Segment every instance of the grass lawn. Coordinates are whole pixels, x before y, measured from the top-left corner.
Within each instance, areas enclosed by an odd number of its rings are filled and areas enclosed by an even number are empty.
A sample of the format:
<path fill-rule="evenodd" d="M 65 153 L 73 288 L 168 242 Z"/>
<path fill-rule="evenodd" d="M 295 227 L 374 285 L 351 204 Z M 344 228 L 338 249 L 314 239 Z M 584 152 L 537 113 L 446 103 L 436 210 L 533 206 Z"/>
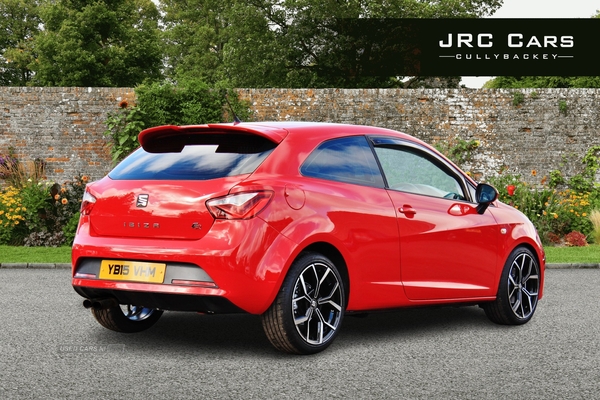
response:
<path fill-rule="evenodd" d="M 10 246 L 0 245 L 0 263 L 71 263 L 71 247 L 34 247 Z"/>
<path fill-rule="evenodd" d="M 548 246 L 544 248 L 546 253 L 547 263 L 600 263 L 600 245 L 595 244 L 584 247 L 552 247 Z"/>
<path fill-rule="evenodd" d="M 0 246 L 0 263 L 70 263 L 71 251 L 71 247 L 61 247 L 57 248 L 47 247 L 29 247 L 7 246 Z M 592 245 L 585 247 L 545 247 L 546 254 L 548 263 L 600 263 L 600 245 Z"/>

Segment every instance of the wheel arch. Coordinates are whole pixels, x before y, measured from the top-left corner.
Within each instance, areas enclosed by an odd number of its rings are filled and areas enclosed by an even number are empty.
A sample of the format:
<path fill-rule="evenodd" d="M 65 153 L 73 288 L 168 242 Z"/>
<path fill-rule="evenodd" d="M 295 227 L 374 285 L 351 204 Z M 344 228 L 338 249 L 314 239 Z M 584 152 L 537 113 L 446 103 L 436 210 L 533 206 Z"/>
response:
<path fill-rule="evenodd" d="M 522 242 L 515 243 L 509 250 L 507 254 L 504 258 L 502 265 L 504 266 L 504 262 L 506 262 L 507 257 L 516 249 L 520 247 L 525 248 L 531 252 L 534 257 L 540 271 L 540 283 L 538 299 L 541 300 L 543 296 L 543 292 L 545 276 L 545 255 L 542 250 L 530 242 L 524 241 L 520 241 Z M 542 251 L 542 255 L 538 252 Z"/>
<path fill-rule="evenodd" d="M 347 263 L 342 254 L 334 245 L 326 242 L 315 242 L 305 247 L 293 260 L 297 259 L 307 252 L 313 252 L 318 253 L 326 257 L 332 261 L 338 270 L 343 280 L 346 297 L 345 301 L 347 306 L 350 295 L 350 280 Z"/>

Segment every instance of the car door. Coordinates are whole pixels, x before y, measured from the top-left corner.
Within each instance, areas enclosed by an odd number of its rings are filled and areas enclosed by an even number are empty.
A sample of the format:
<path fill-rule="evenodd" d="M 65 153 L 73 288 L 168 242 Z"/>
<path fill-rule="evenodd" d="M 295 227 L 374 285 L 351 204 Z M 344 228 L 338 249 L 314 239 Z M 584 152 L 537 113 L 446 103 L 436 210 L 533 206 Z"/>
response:
<path fill-rule="evenodd" d="M 406 295 L 410 300 L 467 299 L 495 295 L 495 268 L 499 234 L 494 218 L 488 210 L 482 216 L 475 211 L 475 205 L 472 201 L 472 189 L 458 171 L 449 163 L 430 150 L 419 145 L 393 138 L 372 138 L 374 148 L 386 179 L 386 186 L 395 208 L 400 236 L 401 256 L 401 277 Z"/>

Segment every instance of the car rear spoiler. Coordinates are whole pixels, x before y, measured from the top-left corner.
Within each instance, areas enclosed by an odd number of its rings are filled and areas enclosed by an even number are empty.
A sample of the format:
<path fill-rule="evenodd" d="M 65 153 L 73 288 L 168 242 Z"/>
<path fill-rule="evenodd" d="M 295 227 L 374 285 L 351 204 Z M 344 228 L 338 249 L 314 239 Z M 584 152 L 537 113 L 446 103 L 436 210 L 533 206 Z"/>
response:
<path fill-rule="evenodd" d="M 277 144 L 281 142 L 288 134 L 287 130 L 257 123 L 240 123 L 236 124 L 218 124 L 196 125 L 183 126 L 169 125 L 159 126 L 146 129 L 140 132 L 138 139 L 142 147 L 145 150 L 151 153 L 160 152 L 180 152 L 189 140 L 189 136 L 194 135 L 248 134 L 263 137 Z"/>

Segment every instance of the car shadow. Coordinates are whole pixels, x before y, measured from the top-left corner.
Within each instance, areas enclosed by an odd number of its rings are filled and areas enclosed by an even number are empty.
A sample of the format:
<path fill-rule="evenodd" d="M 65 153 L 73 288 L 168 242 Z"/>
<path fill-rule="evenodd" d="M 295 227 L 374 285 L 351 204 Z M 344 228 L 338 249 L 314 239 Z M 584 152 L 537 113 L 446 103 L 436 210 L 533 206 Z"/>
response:
<path fill-rule="evenodd" d="M 165 312 L 157 324 L 147 331 L 134 334 L 120 334 L 99 327 L 96 334 L 99 341 L 123 344 L 128 353 L 132 351 L 137 353 L 158 352 L 168 355 L 184 354 L 188 356 L 196 354 L 209 355 L 255 355 L 267 357 L 284 356 L 271 346 L 263 331 L 260 317 L 246 314 L 220 315 L 203 315 L 186 312 Z M 482 309 L 475 307 L 436 307 L 434 308 L 417 308 L 371 313 L 366 316 L 349 314 L 345 317 L 342 329 L 335 342 L 335 348 L 342 349 L 351 347 L 359 343 L 363 345 L 376 345 L 382 340 L 409 340 L 413 338 L 422 338 L 426 335 L 438 335 L 443 332 L 479 329 L 492 329 L 498 326 L 488 321 Z"/>

